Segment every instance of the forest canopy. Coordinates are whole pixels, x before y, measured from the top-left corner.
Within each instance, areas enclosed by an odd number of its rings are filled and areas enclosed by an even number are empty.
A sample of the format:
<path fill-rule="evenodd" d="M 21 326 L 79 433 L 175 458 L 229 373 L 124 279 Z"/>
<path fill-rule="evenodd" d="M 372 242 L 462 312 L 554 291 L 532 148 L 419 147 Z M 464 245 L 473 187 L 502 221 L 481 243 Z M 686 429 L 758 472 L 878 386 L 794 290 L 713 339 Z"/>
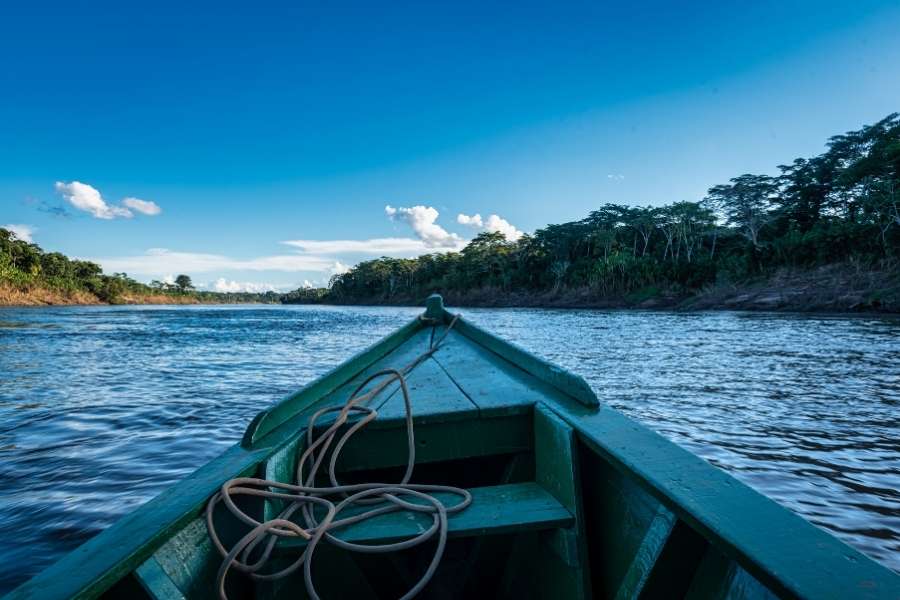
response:
<path fill-rule="evenodd" d="M 481 233 L 460 252 L 429 254 L 412 259 L 382 258 L 363 262 L 331 279 L 328 292 L 319 300 L 377 302 L 401 299 L 417 300 L 434 291 L 458 295 L 477 290 L 492 290 L 497 294 L 559 291 L 565 288 L 587 289 L 596 297 L 614 297 L 663 289 L 689 293 L 714 284 L 742 281 L 769 274 L 782 267 L 807 268 L 848 261 L 895 270 L 900 247 L 900 117 L 894 113 L 876 123 L 829 139 L 824 154 L 777 166 L 777 174 L 742 174 L 709 189 L 705 198 L 644 207 L 606 202 L 581 220 L 549 225 L 512 242 L 497 232 Z"/>

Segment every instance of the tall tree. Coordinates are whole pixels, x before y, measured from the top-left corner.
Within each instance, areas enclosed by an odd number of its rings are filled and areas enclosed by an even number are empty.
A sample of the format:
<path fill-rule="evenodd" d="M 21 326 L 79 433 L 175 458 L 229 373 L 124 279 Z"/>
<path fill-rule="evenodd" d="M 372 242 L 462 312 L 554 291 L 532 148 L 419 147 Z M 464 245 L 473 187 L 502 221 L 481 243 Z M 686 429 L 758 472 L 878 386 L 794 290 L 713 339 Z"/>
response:
<path fill-rule="evenodd" d="M 179 291 L 183 293 L 188 291 L 194 289 L 191 278 L 187 275 L 183 274 L 179 274 L 175 279 L 175 285 Z"/>
<path fill-rule="evenodd" d="M 760 231 L 770 220 L 770 210 L 778 187 L 776 181 L 771 176 L 746 174 L 730 179 L 730 184 L 717 185 L 709 190 L 706 200 L 721 209 L 729 224 L 737 226 L 755 249 L 760 247 Z"/>

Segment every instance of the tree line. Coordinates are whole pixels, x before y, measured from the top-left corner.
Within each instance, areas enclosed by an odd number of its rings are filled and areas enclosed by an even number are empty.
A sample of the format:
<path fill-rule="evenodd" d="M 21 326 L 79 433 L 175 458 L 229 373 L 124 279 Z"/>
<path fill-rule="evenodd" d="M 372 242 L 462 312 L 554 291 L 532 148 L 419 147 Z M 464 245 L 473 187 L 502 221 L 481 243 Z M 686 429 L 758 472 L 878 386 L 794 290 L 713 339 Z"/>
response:
<path fill-rule="evenodd" d="M 894 113 L 876 123 L 829 139 L 824 154 L 778 166 L 778 175 L 744 174 L 709 189 L 704 199 L 641 207 L 606 203 L 578 221 L 549 225 L 512 243 L 499 233 L 481 233 L 459 252 L 427 254 L 414 259 L 383 258 L 362 262 L 345 273 L 332 277 L 328 289 L 295 301 L 377 302 L 407 299 L 417 300 L 434 291 L 464 295 L 471 291 L 520 292 L 558 292 L 569 289 L 585 289 L 599 297 L 627 297 L 666 290 L 687 293 L 725 282 L 737 282 L 767 275 L 782 267 L 807 268 L 853 260 L 866 265 L 895 269 L 900 246 L 900 118 Z"/>
<path fill-rule="evenodd" d="M 90 261 L 71 259 L 58 252 L 45 252 L 36 244 L 19 239 L 9 230 L 0 227 L 0 283 L 25 291 L 34 288 L 43 288 L 55 290 L 67 295 L 83 292 L 93 295 L 100 301 L 115 304 L 123 302 L 125 298 L 138 299 L 149 296 L 168 295 L 175 299 L 190 297 L 202 302 L 280 302 L 280 295 L 274 292 L 260 293 L 222 293 L 196 290 L 189 276 L 182 274 L 175 278 L 173 283 L 154 281 L 148 285 L 137 281 L 124 273 L 104 274 L 100 265 Z"/>

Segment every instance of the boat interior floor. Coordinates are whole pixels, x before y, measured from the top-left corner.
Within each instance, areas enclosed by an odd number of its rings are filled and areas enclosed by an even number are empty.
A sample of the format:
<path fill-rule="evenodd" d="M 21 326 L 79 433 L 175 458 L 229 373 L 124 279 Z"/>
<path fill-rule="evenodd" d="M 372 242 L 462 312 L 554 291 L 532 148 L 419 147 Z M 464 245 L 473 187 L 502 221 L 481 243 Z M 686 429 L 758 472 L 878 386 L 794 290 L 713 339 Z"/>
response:
<path fill-rule="evenodd" d="M 412 482 L 460 486 L 470 491 L 474 500 L 466 510 L 449 516 L 448 544 L 436 574 L 419 598 L 501 598 L 688 597 L 710 586 L 750 586 L 759 598 L 769 596 L 767 590 L 734 566 L 651 497 L 618 476 L 592 449 L 580 443 L 572 428 L 545 406 L 530 404 L 489 417 L 448 412 L 415 418 L 416 465 Z M 322 542 L 315 551 L 312 568 L 316 589 L 322 598 L 400 598 L 418 581 L 434 554 L 434 539 L 414 548 L 382 555 L 349 552 Z M 204 519 L 196 518 L 162 546 L 110 595 L 138 592 L 154 598 L 212 597 L 222 557 L 212 548 Z M 340 483 L 400 481 L 405 470 L 408 452 L 404 417 L 392 417 L 359 431 L 343 449 L 336 466 Z M 433 525 L 431 515 L 397 511 L 344 527 L 334 533 L 342 539 L 363 544 L 387 543 L 412 537 Z M 228 598 L 307 598 L 301 569 L 288 577 L 273 581 L 255 581 L 237 572 L 227 579 Z M 264 476 L 291 483 L 305 435 L 298 438 L 266 462 Z M 267 570 L 275 571 L 293 562 L 307 544 L 302 538 L 281 538 Z M 214 516 L 227 548 L 237 541 L 249 528 L 223 509 Z M 282 508 L 275 502 L 248 498 L 242 508 L 261 519 L 270 518 Z"/>

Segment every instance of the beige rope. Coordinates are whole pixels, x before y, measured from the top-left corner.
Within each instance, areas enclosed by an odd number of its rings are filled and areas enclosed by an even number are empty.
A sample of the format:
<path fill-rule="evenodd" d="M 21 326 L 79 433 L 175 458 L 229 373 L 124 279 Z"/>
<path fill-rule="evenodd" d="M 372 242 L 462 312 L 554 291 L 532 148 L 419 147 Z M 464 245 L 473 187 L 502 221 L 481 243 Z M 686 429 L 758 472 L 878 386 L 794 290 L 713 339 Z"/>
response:
<path fill-rule="evenodd" d="M 458 320 L 458 314 L 436 342 L 433 331 L 428 350 L 401 369 L 384 369 L 367 377 L 354 391 L 343 405 L 323 408 L 311 415 L 307 429 L 307 444 L 298 461 L 295 484 L 263 479 L 242 477 L 228 480 L 207 504 L 206 521 L 211 541 L 223 558 L 216 581 L 220 599 L 226 600 L 225 580 L 232 567 L 258 581 L 269 581 L 285 577 L 302 567 L 307 593 L 314 600 L 319 599 L 312 580 L 311 564 L 314 551 L 322 539 L 340 548 L 363 553 L 385 553 L 415 547 L 437 536 L 437 546 L 431 562 L 420 580 L 401 599 L 413 598 L 428 584 L 437 569 L 446 545 L 448 526 L 447 515 L 461 511 L 472 502 L 471 494 L 465 489 L 450 486 L 410 484 L 415 462 L 414 432 L 411 402 L 406 377 L 414 368 L 434 353 Z M 335 473 L 336 462 L 347 441 L 357 432 L 377 417 L 377 411 L 365 405 L 395 381 L 399 382 L 404 403 L 408 448 L 406 472 L 399 483 L 340 484 Z M 397 543 L 372 545 L 351 543 L 336 537 L 333 532 L 349 525 L 398 510 L 432 515 L 432 526 L 412 538 Z M 213 521 L 214 510 L 221 502 L 231 514 L 252 528 L 229 550 L 224 547 L 215 529 Z M 298 559 L 282 570 L 271 573 L 262 573 L 279 539 L 303 537 L 308 543 Z M 282 501 L 288 504 L 275 518 L 261 523 L 243 512 L 233 501 L 239 495 L 261 497 L 268 501 Z M 315 486 L 315 479 L 341 427 L 348 422 L 351 413 L 362 413 L 362 418 L 355 422 L 338 438 L 330 454 L 327 469 L 330 486 Z M 321 435 L 315 437 L 314 430 L 319 418 L 330 413 L 337 413 L 335 420 Z M 449 508 L 434 496 L 435 492 L 453 493 L 462 499 Z M 374 507 L 363 512 L 341 518 L 341 512 L 353 505 Z M 367 385 L 378 379 L 382 380 L 369 392 L 359 394 Z M 324 516 L 317 517 L 314 510 L 317 506 L 324 510 Z M 299 510 L 303 525 L 292 519 Z M 303 476 L 307 462 L 311 463 L 308 474 Z M 428 324 L 438 322 L 419 317 Z"/>

